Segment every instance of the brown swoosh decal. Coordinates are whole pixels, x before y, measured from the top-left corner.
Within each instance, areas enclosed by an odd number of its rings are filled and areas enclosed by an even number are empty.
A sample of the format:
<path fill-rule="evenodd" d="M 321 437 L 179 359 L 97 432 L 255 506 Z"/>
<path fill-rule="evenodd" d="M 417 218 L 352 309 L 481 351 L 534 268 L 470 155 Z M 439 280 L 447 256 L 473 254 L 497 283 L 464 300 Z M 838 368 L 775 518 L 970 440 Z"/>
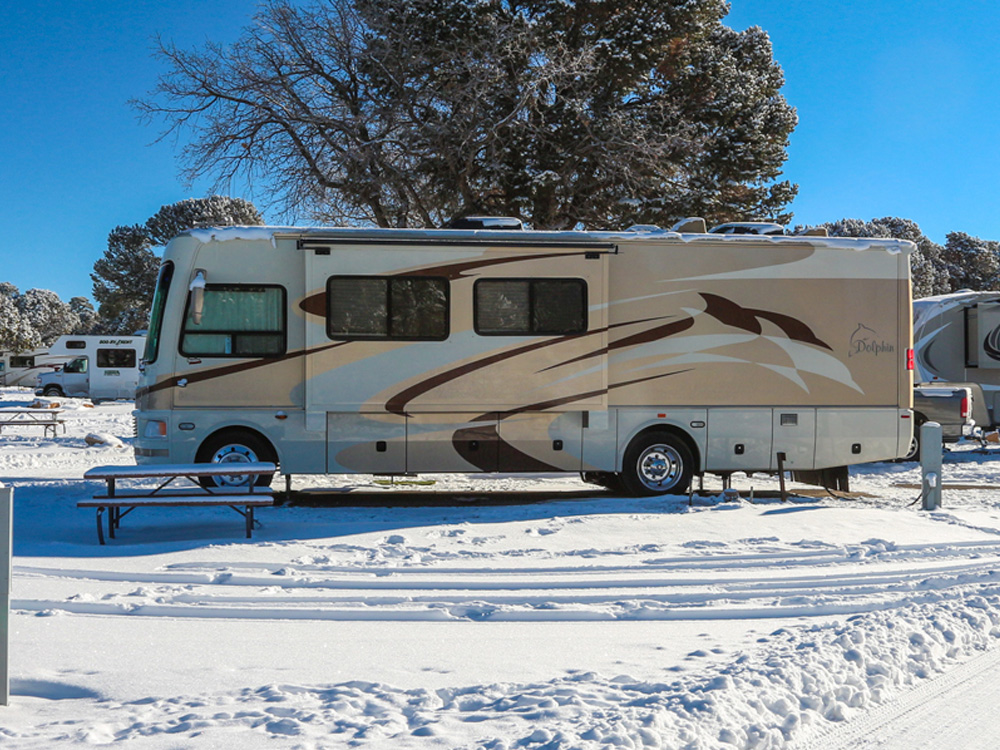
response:
<path fill-rule="evenodd" d="M 521 451 L 500 437 L 496 424 L 488 427 L 480 426 L 458 429 L 453 435 L 452 443 L 456 452 L 472 465 L 485 472 L 502 471 L 533 472 L 564 471 Z M 610 385 L 608 388 L 536 403 L 500 414 L 488 413 L 474 417 L 471 421 L 483 421 L 497 418 L 501 419 L 521 413 L 539 411 L 604 394 L 614 389 L 684 373 L 691 370 L 686 369 L 636 379 Z M 490 446 L 483 449 L 482 442 L 491 439 L 496 443 L 496 454 Z M 480 441 L 480 448 L 471 451 L 472 440 Z"/>
<path fill-rule="evenodd" d="M 439 386 L 475 371 L 512 357 L 532 351 L 603 331 L 603 329 L 586 333 L 569 335 L 553 339 L 545 339 L 527 344 L 512 350 L 497 353 L 476 361 L 455 367 L 419 382 L 401 391 L 387 400 L 385 407 L 387 412 L 400 415 L 404 414 L 406 405 L 415 398 Z"/>
<path fill-rule="evenodd" d="M 278 357 L 254 360 L 250 362 L 242 362 L 199 370 L 182 375 L 176 375 L 165 380 L 137 390 L 136 398 L 158 391 L 177 386 L 179 380 L 186 379 L 188 383 L 201 382 L 294 359 L 328 350 L 342 346 L 350 342 L 336 342 L 331 344 L 320 346 L 310 350 L 299 350 L 286 353 Z"/>
<path fill-rule="evenodd" d="M 705 312 L 723 323 L 759 335 L 763 332 L 759 319 L 764 319 L 777 325 L 790 339 L 832 350 L 830 346 L 818 338 L 810 328 L 803 322 L 784 314 L 759 309 L 745 308 L 734 302 L 717 295 L 703 292 L 699 294 L 706 302 Z"/>
<path fill-rule="evenodd" d="M 412 270 L 405 270 L 383 275 L 390 276 L 423 276 L 442 277 L 450 281 L 458 279 L 471 271 L 491 266 L 516 262 L 541 260 L 559 257 L 568 257 L 584 255 L 592 250 L 575 253 L 547 253 L 518 256 L 507 255 L 496 258 L 483 258 Z M 326 290 L 304 298 L 299 302 L 299 306 L 305 313 L 320 316 L 325 316 L 327 307 Z"/>
<path fill-rule="evenodd" d="M 589 353 L 583 354 L 559 364 L 547 368 L 559 367 L 592 358 L 605 355 L 614 350 L 635 346 L 651 342 L 677 334 L 692 327 L 694 323 L 693 318 L 686 318 L 655 327 L 630 335 L 609 343 L 607 346 Z"/>

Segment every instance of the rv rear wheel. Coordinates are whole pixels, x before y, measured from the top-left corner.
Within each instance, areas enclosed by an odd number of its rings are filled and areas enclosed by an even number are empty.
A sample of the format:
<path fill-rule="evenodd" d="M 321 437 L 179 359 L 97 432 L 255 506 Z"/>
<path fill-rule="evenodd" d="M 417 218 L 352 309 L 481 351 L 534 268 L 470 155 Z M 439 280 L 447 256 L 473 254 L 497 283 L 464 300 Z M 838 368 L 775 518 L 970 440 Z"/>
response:
<path fill-rule="evenodd" d="M 683 494 L 688 490 L 693 474 L 693 459 L 690 450 L 681 438 L 666 432 L 652 432 L 636 437 L 625 452 L 621 479 L 627 491 L 634 496 L 648 496 L 668 494 Z"/>
<path fill-rule="evenodd" d="M 231 487 L 244 486 L 249 483 L 249 476 L 238 474 L 239 464 L 263 461 L 275 461 L 276 457 L 272 448 L 264 439 L 251 432 L 242 431 L 225 433 L 210 437 L 202 446 L 196 459 L 198 463 L 233 464 L 234 474 L 200 478 L 199 482 L 206 487 Z M 261 475 L 256 478 L 255 486 L 269 486 L 274 475 Z"/>

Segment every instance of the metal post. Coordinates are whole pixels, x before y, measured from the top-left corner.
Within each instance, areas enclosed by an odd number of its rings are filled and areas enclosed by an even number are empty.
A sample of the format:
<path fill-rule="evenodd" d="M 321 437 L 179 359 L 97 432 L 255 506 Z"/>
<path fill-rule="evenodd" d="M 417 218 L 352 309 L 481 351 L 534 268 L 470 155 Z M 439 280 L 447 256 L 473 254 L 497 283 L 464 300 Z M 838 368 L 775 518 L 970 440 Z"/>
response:
<path fill-rule="evenodd" d="M 935 510 L 941 507 L 942 489 L 942 464 L 943 458 L 942 429 L 939 423 L 928 421 L 923 424 L 920 429 L 920 443 L 922 482 L 922 506 L 924 510 Z"/>
<path fill-rule="evenodd" d="M 9 646 L 10 600 L 12 569 L 12 539 L 13 489 L 0 486 L 0 705 L 9 705 Z"/>

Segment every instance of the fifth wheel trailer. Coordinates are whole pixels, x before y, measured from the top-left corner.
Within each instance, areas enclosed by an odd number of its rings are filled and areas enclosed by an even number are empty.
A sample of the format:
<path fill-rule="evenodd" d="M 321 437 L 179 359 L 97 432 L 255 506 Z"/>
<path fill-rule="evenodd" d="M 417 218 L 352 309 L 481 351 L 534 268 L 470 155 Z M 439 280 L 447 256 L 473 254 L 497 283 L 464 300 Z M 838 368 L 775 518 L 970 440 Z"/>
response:
<path fill-rule="evenodd" d="M 913 316 L 915 365 L 915 382 L 939 386 L 962 386 L 972 390 L 973 418 L 977 427 L 985 429 L 1000 426 L 1000 291 L 976 292 L 967 290 L 915 300 Z"/>
<path fill-rule="evenodd" d="M 137 396 L 135 453 L 138 463 L 276 460 L 284 474 L 458 472 L 579 472 L 599 482 L 618 482 L 634 494 L 680 493 L 701 472 L 809 471 L 899 457 L 909 448 L 912 431 L 910 243 L 896 240 L 676 233 L 671 231 L 573 232 L 237 227 L 186 231 L 165 248 Z"/>

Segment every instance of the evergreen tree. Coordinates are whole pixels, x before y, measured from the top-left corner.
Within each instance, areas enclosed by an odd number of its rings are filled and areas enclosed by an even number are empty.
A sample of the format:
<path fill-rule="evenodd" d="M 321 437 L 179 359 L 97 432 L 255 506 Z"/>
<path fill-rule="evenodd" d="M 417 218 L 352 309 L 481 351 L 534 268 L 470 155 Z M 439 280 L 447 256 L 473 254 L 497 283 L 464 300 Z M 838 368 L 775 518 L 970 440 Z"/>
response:
<path fill-rule="evenodd" d="M 47 346 L 52 344 L 60 336 L 71 332 L 79 323 L 79 316 L 51 290 L 30 289 L 16 298 L 14 302 L 24 321 L 37 333 L 41 343 Z"/>
<path fill-rule="evenodd" d="M 400 226 L 438 226 L 460 214 L 474 212 L 516 215 L 538 228 L 619 228 L 634 223 L 671 224 L 678 217 L 697 214 L 711 221 L 768 217 L 785 223 L 796 186 L 778 181 L 796 114 L 779 93 L 784 81 L 766 33 L 755 27 L 739 33 L 721 24 L 729 5 L 720 0 L 318 0 L 307 6 L 276 0 L 262 7 L 254 24 L 231 46 L 213 45 L 191 53 L 163 43 L 159 52 L 168 67 L 152 97 L 135 105 L 147 116 L 163 116 L 170 131 L 191 127 L 195 136 L 184 152 L 187 177 L 213 176 L 221 186 L 236 178 L 263 179 L 288 212 L 304 211 L 323 221 Z"/>
<path fill-rule="evenodd" d="M 97 331 L 100 318 L 90 301 L 86 298 L 81 296 L 71 298 L 69 303 L 70 309 L 79 317 L 79 322 L 75 329 L 69 333 L 78 335 L 88 335 Z"/>
<path fill-rule="evenodd" d="M 821 225 L 826 227 L 831 236 L 886 238 L 910 240 L 916 244 L 917 250 L 911 257 L 911 270 L 914 299 L 952 291 L 949 273 L 942 257 L 943 249 L 940 245 L 932 241 L 923 234 L 916 222 L 896 217 L 884 217 L 868 221 L 847 218 Z"/>
<path fill-rule="evenodd" d="M 998 275 L 1000 275 L 1000 242 L 980 239 L 963 232 L 953 232 L 946 235 L 946 242 L 943 253 L 943 259 L 949 276 L 952 291 L 967 289 L 978 291 L 994 290 L 998 288 Z"/>
<path fill-rule="evenodd" d="M 39 335 L 24 318 L 15 304 L 14 297 L 0 290 L 0 351 L 15 352 L 27 351 L 37 347 L 41 342 Z M 4 286 L 16 288 L 4 282 Z"/>

